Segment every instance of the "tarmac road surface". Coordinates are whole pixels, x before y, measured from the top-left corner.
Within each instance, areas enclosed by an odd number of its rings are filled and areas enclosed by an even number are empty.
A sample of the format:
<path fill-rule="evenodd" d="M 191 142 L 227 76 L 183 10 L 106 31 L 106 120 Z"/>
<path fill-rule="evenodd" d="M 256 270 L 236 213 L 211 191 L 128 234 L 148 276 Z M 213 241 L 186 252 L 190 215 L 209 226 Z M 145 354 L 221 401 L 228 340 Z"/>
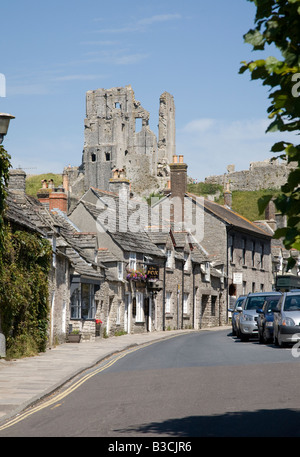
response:
<path fill-rule="evenodd" d="M 256 339 L 244 344 L 232 336 L 227 328 L 216 330 L 170 334 L 168 339 L 147 342 L 145 346 L 135 346 L 124 350 L 86 370 L 50 396 L 19 415 L 15 424 L 6 423 L 4 427 L 0 425 L 0 436 L 67 437 L 183 437 L 280 437 L 300 436 L 300 400 L 297 394 L 299 382 L 299 358 L 292 355 L 291 349 L 279 349 L 272 345 L 260 345 Z"/>

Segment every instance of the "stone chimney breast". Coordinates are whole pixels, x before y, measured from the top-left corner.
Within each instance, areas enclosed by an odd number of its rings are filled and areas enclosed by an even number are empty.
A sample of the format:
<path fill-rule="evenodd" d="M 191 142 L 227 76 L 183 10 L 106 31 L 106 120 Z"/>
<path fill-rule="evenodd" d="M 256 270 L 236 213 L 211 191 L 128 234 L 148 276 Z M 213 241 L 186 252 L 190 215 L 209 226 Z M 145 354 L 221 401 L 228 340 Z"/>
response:
<path fill-rule="evenodd" d="M 19 169 L 11 169 L 9 172 L 9 177 L 8 188 L 9 192 L 13 193 L 16 200 L 20 202 L 24 201 L 25 197 L 26 185 L 26 174 L 22 169 L 18 168 Z"/>

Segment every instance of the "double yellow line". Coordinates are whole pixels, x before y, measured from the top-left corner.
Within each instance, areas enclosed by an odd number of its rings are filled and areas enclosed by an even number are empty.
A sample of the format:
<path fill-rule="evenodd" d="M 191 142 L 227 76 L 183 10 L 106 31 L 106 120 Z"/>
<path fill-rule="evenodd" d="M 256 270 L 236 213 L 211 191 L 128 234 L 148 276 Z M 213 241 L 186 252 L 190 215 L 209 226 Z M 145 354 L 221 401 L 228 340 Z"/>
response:
<path fill-rule="evenodd" d="M 109 361 L 104 365 L 82 377 L 68 388 L 62 392 L 57 394 L 54 398 L 50 399 L 35 407 L 32 407 L 0 427 L 0 431 L 4 430 L 12 426 L 47 407 L 51 406 L 60 401 L 80 387 L 84 383 L 97 374 L 98 374 L 115 364 L 115 363 L 129 354 L 163 340 L 156 340 L 125 351 L 121 353 L 116 357 Z M 174 335 L 163 339 L 170 339 L 180 335 Z"/>

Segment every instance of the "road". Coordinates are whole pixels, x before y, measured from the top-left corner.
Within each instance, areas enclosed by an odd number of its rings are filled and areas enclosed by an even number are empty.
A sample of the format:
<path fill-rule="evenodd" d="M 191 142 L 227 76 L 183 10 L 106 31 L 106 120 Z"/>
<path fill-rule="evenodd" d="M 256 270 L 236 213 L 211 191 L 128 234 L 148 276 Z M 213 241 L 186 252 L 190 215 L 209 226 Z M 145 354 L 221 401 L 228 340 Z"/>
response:
<path fill-rule="evenodd" d="M 0 431 L 0 437 L 162 437 L 243 437 L 300 436 L 300 398 L 298 394 L 300 367 L 300 358 L 294 357 L 291 348 L 281 349 L 271 345 L 260 345 L 256 339 L 243 344 L 226 330 L 197 332 L 172 338 L 124 353 L 90 370 L 40 404 L 37 411 L 24 414 L 16 424 Z"/>

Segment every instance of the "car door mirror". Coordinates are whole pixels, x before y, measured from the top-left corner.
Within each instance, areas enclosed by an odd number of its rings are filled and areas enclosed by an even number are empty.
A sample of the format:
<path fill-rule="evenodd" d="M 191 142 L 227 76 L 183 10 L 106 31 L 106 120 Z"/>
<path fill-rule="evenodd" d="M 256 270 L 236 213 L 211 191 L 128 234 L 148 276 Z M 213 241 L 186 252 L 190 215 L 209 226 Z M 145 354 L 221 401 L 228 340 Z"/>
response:
<path fill-rule="evenodd" d="M 243 311 L 243 308 L 239 306 L 236 308 L 236 311 L 241 312 Z"/>

